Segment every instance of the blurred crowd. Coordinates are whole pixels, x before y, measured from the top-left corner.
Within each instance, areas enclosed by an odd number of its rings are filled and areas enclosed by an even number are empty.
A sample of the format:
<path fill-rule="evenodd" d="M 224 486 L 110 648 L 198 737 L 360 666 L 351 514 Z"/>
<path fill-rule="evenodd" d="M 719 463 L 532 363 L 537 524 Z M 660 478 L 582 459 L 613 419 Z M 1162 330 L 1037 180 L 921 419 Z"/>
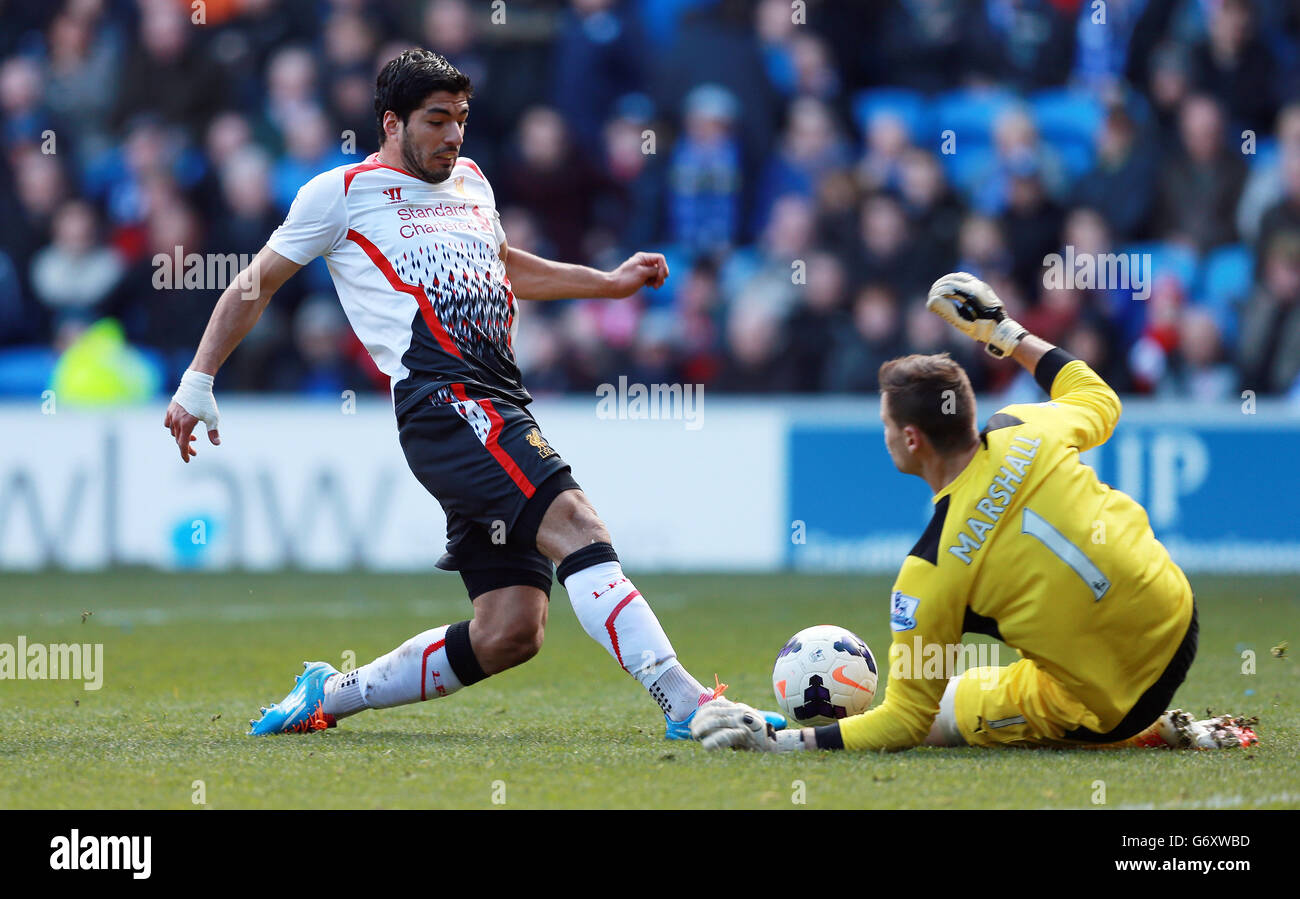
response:
<path fill-rule="evenodd" d="M 664 289 L 627 300 L 525 304 L 515 347 L 533 393 L 589 392 L 602 382 L 703 383 L 709 391 L 755 393 L 874 392 L 879 363 L 900 353 L 950 350 L 966 364 L 978 389 L 1029 399 L 1036 389 L 1011 367 L 992 363 L 923 308 L 934 277 L 961 268 L 991 282 L 1021 323 L 1087 360 L 1121 392 L 1212 401 L 1251 391 L 1300 397 L 1300 3 L 1284 0 L 523 0 L 0 0 L 0 395 L 38 395 L 80 340 L 109 333 L 149 372 L 146 391 L 168 393 L 191 357 L 220 288 L 157 284 L 155 254 L 254 254 L 283 217 L 298 188 L 320 171 L 362 158 L 377 148 L 372 89 L 379 66 L 410 45 L 440 51 L 476 85 L 464 150 L 492 180 L 510 245 L 557 259 L 610 268 L 637 249 L 666 252 L 673 274 Z M 333 395 L 347 389 L 388 389 L 345 322 L 321 260 L 287 284 L 220 376 L 220 389 Z M 1129 285 L 1062 284 L 1045 275 L 1044 258 L 1067 249 L 1075 255 L 1134 254 L 1151 263 L 1142 300 Z"/>

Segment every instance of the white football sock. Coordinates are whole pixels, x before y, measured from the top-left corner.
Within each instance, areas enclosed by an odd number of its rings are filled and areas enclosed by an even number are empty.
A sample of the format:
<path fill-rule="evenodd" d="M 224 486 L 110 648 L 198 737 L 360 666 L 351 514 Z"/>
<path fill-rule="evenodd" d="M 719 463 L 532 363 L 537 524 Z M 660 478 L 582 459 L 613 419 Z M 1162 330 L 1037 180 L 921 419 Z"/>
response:
<path fill-rule="evenodd" d="M 322 709 L 326 714 L 332 715 L 336 718 L 343 718 L 358 713 L 366 708 L 359 685 L 359 668 L 329 676 L 324 685 L 324 695 Z"/>
<path fill-rule="evenodd" d="M 672 720 L 682 720 L 694 711 L 704 694 L 711 696 L 678 662 L 672 646 L 649 605 L 626 577 L 618 561 L 603 561 L 569 575 L 564 582 L 576 614 L 585 631 L 611 654 L 621 666 L 648 690 Z"/>
<path fill-rule="evenodd" d="M 386 708 L 449 695 L 463 687 L 447 659 L 446 634 L 450 626 L 440 626 L 417 635 L 390 652 L 353 671 L 332 677 L 326 682 L 323 711 L 338 718 L 356 713 L 367 708 Z"/>
<path fill-rule="evenodd" d="M 704 687 L 678 662 L 674 659 L 672 665 L 665 670 L 661 668 L 662 674 L 647 688 L 671 720 L 676 721 L 684 720 L 688 716 L 700 705 L 713 698 L 714 691 Z"/>
<path fill-rule="evenodd" d="M 961 681 L 961 675 L 950 678 L 941 699 L 939 712 L 932 726 L 931 736 L 938 741 L 928 744 L 954 747 L 967 745 L 955 718 L 955 696 Z"/>

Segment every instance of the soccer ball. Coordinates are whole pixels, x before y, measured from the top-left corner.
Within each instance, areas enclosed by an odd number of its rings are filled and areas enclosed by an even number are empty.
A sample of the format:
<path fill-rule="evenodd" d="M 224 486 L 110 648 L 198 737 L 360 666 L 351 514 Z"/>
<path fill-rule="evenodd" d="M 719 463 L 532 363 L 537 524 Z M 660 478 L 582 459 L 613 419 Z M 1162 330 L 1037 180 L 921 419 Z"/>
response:
<path fill-rule="evenodd" d="M 877 686 L 877 665 L 872 653 L 864 641 L 846 628 L 819 624 L 796 633 L 778 653 L 773 672 L 773 686 L 777 701 L 787 718 L 801 726 L 813 726 L 833 723 L 839 719 L 861 713 L 871 706 Z"/>

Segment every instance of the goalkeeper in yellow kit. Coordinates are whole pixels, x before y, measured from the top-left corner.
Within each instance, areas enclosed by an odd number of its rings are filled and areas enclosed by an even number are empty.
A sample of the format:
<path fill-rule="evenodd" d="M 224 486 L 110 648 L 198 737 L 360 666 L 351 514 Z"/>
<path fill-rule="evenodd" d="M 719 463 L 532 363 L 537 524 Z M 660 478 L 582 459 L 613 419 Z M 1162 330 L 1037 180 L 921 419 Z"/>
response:
<path fill-rule="evenodd" d="M 1179 710 L 1165 711 L 1196 655 L 1198 620 L 1191 586 L 1153 534 L 1143 507 L 1126 495 L 1103 484 L 1078 454 L 1108 440 L 1122 411 L 1118 396 L 1084 362 L 1032 335 L 1008 317 L 990 286 L 963 272 L 941 277 L 932 288 L 926 306 L 999 357 L 1010 357 L 1026 368 L 1051 396 L 1050 402 L 1005 406 L 977 431 L 974 395 L 964 370 L 946 354 L 898 358 L 880 367 L 881 413 L 889 453 L 899 471 L 923 477 L 935 493 L 933 518 L 902 565 L 891 598 L 891 678 L 881 706 L 827 726 L 775 732 L 749 707 L 720 698 L 701 707 L 692 726 L 693 735 L 707 747 L 780 751 L 812 748 L 898 750 L 920 745 L 1222 748 L 1253 743 L 1256 736 L 1246 722 L 1226 715 L 1199 722 Z M 1018 651 L 1022 658 L 1012 665 L 925 677 L 913 666 L 892 664 L 919 645 L 950 659 L 966 631 L 994 636 Z"/>

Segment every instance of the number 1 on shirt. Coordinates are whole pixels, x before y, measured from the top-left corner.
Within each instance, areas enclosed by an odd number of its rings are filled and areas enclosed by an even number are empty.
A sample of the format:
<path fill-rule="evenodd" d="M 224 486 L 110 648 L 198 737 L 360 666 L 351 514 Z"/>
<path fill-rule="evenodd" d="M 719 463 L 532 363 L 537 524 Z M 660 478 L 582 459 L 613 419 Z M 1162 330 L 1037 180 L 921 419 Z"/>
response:
<path fill-rule="evenodd" d="M 1022 518 L 1022 533 L 1028 534 L 1036 538 L 1054 554 L 1069 566 L 1088 586 L 1094 596 L 1094 601 L 1099 601 L 1109 589 L 1111 585 L 1109 580 L 1084 552 L 1071 542 L 1042 517 L 1028 508 L 1024 508 Z"/>

